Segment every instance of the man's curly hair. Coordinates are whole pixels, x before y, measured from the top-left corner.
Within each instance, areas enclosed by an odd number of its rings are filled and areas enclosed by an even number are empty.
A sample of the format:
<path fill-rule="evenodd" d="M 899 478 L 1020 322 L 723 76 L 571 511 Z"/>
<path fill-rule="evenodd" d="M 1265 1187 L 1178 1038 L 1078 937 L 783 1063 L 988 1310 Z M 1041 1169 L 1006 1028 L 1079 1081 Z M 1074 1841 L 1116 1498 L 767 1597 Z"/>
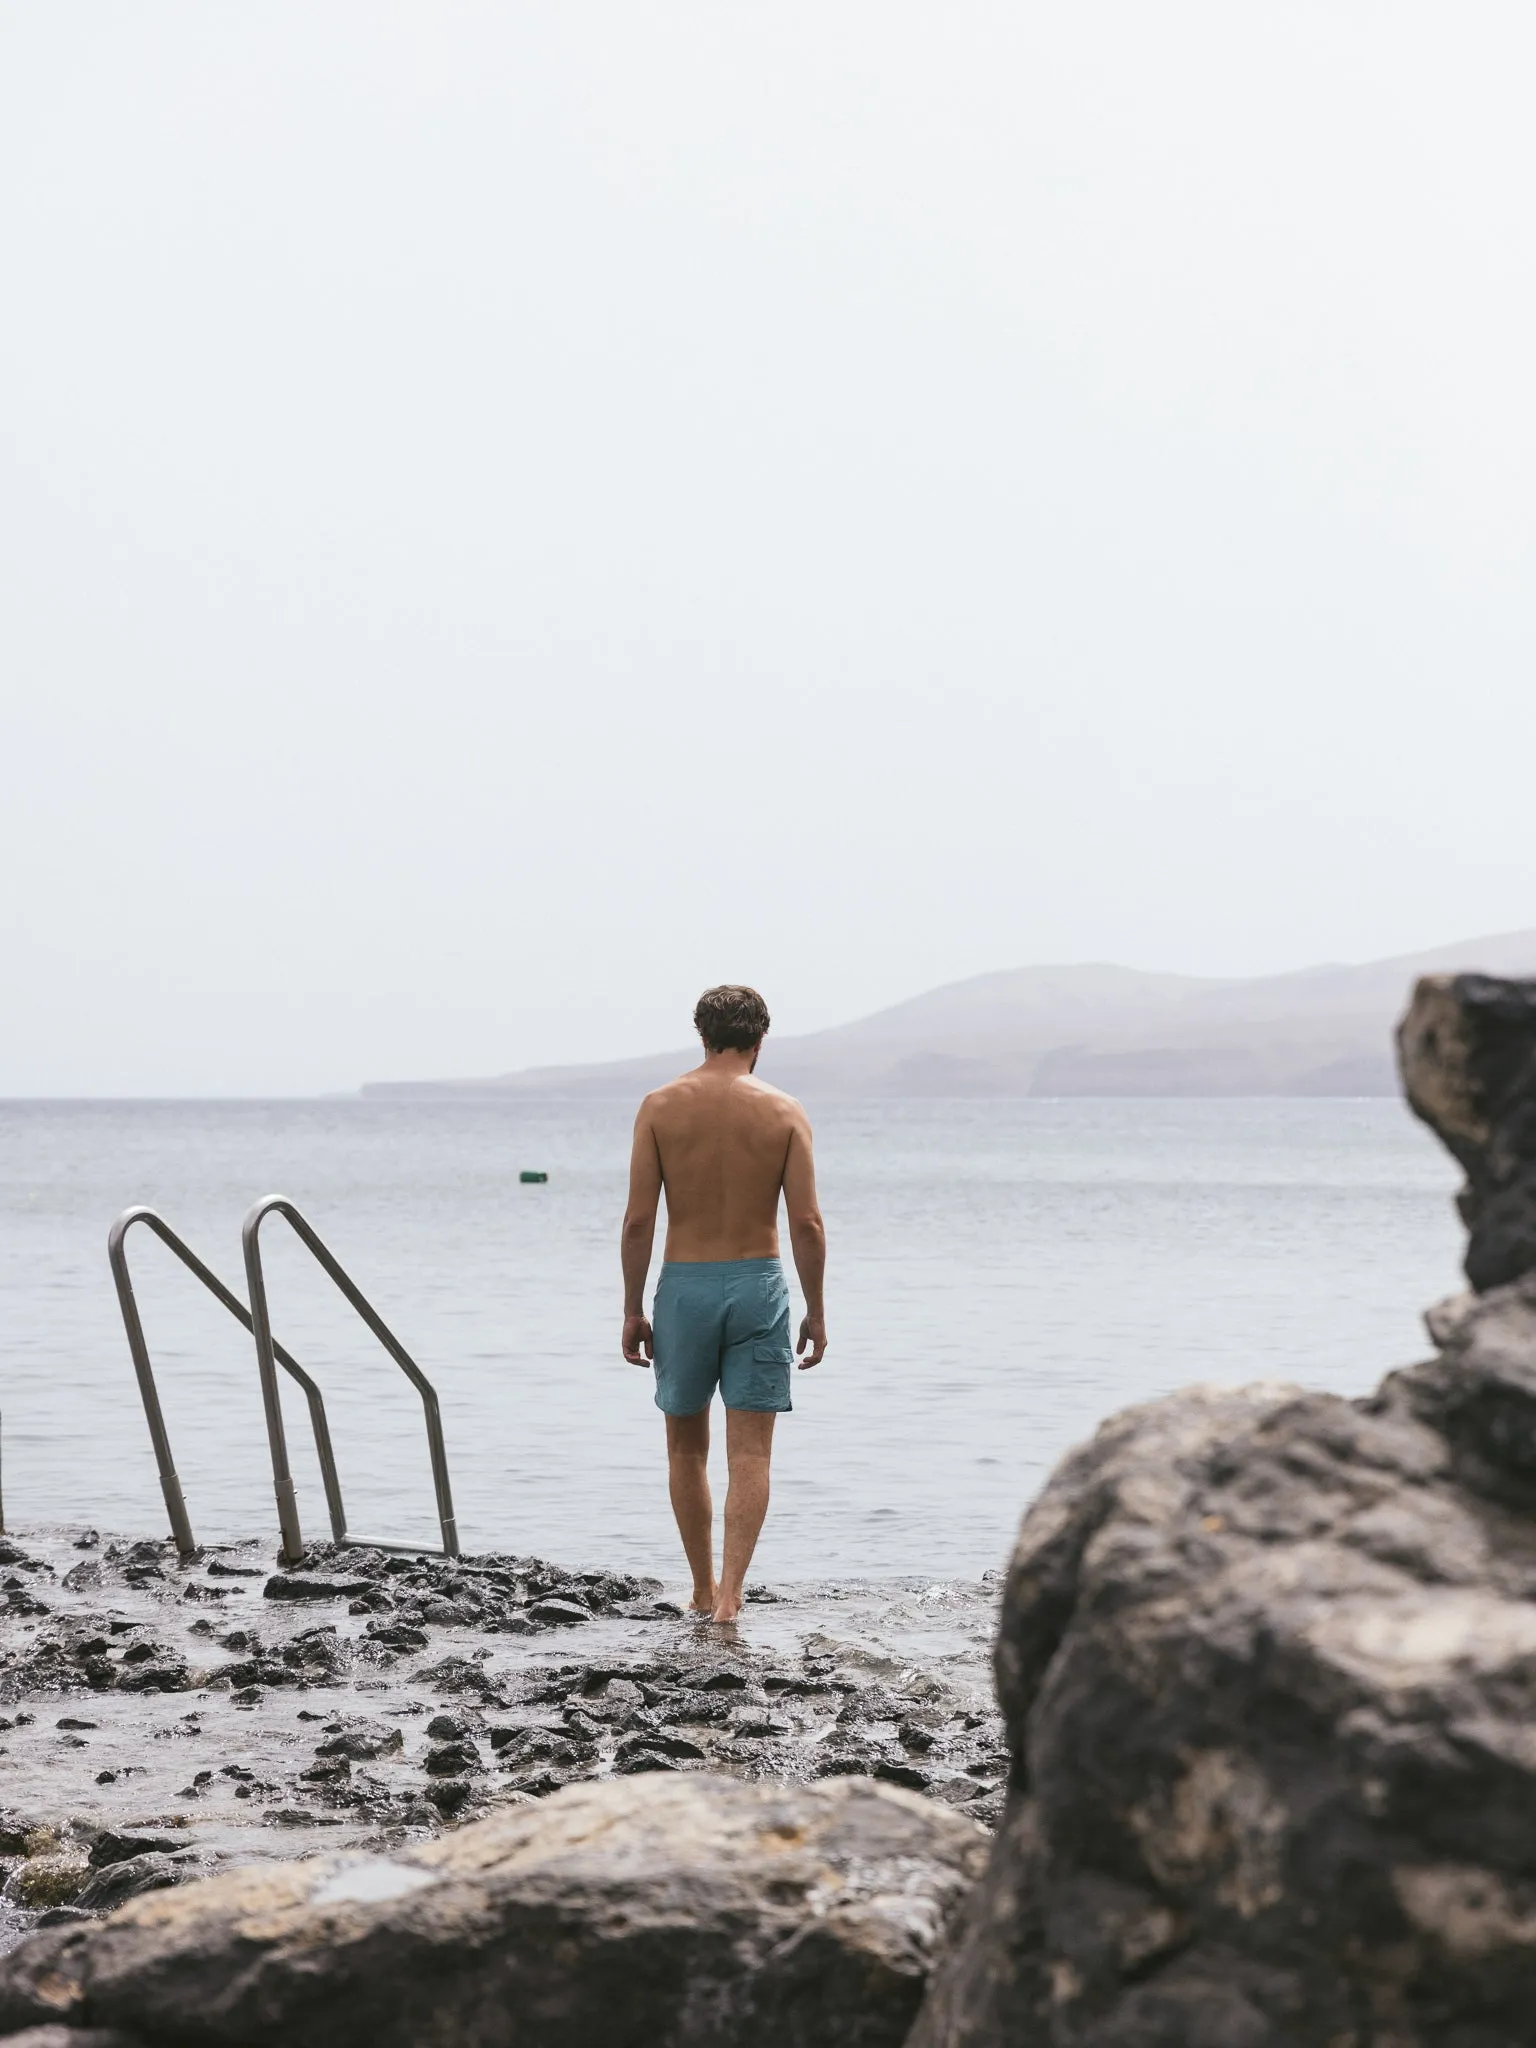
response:
<path fill-rule="evenodd" d="M 723 985 L 707 989 L 699 999 L 694 1012 L 694 1024 L 707 1050 L 716 1053 L 728 1050 L 750 1050 L 764 1038 L 770 1026 L 770 1018 L 764 999 L 753 988 L 737 985 Z"/>

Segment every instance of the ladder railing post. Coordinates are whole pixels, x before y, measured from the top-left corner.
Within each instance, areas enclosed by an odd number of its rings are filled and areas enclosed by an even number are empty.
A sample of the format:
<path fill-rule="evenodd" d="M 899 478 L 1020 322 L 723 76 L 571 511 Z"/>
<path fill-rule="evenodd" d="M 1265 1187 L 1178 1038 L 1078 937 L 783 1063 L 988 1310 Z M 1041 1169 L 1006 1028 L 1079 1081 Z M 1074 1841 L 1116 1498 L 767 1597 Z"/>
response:
<path fill-rule="evenodd" d="M 297 1562 L 305 1552 L 298 1514 L 296 1493 L 289 1463 L 278 1386 L 269 1311 L 260 1259 L 258 1230 L 266 1205 L 258 1203 L 247 1216 L 242 1228 L 242 1244 L 254 1338 L 269 1445 L 283 1554 L 289 1562 Z"/>
<path fill-rule="evenodd" d="M 293 1203 L 275 1194 L 257 1203 L 243 1221 L 242 1242 L 250 1305 L 243 1304 L 152 1209 L 136 1206 L 117 1217 L 108 1234 L 109 1259 L 174 1538 L 183 1557 L 194 1553 L 196 1545 L 172 1454 L 126 1256 L 126 1238 L 134 1222 L 143 1222 L 254 1338 L 284 1560 L 296 1563 L 305 1553 L 295 1485 L 290 1465 L 276 1369 L 280 1367 L 299 1384 L 306 1396 L 334 1540 L 340 1547 L 360 1541 L 348 1532 L 341 1486 L 323 1397 L 317 1384 L 273 1335 L 259 1240 L 260 1226 L 267 1213 L 279 1211 L 417 1391 L 422 1399 L 443 1555 L 460 1555 L 438 1397 L 434 1387 Z M 416 1549 L 421 1546 L 380 1544 L 380 1548 Z"/>
<path fill-rule="evenodd" d="M 183 1558 L 194 1553 L 197 1546 L 174 1462 L 124 1251 L 124 1237 L 134 1221 L 148 1218 L 150 1211 L 129 1210 L 112 1224 L 108 1240 L 109 1259 L 153 1447 L 162 1492 L 174 1540 Z"/>
<path fill-rule="evenodd" d="M 248 1333 L 255 1327 L 249 1310 L 153 1209 L 140 1206 L 125 1211 L 112 1225 L 108 1240 L 109 1256 L 121 1310 L 176 1540 L 184 1555 L 193 1548 L 192 1533 L 174 1464 L 127 1263 L 126 1240 L 133 1223 L 144 1223 Z M 299 1384 L 306 1397 L 322 1473 L 333 1534 L 338 1543 L 345 1540 L 345 1513 L 323 1398 L 316 1383 L 284 1346 L 270 1337 L 269 1350 L 278 1366 Z"/>
<path fill-rule="evenodd" d="M 261 1199 L 249 1211 L 242 1226 L 242 1242 L 264 1400 L 268 1402 L 269 1434 L 285 1552 L 296 1559 L 302 1549 L 272 1362 L 273 1350 L 260 1248 L 260 1227 L 268 1213 L 280 1213 L 397 1365 L 416 1388 L 422 1399 L 443 1553 L 452 1557 L 460 1554 L 439 1404 L 435 1389 L 294 1203 L 275 1193 Z M 315 1438 L 329 1498 L 336 1471 L 328 1431 L 317 1427 Z M 289 1548 L 289 1523 L 282 1520 L 286 1498 L 296 1548 Z M 357 1541 L 343 1527 L 336 1530 L 339 1544 Z"/>

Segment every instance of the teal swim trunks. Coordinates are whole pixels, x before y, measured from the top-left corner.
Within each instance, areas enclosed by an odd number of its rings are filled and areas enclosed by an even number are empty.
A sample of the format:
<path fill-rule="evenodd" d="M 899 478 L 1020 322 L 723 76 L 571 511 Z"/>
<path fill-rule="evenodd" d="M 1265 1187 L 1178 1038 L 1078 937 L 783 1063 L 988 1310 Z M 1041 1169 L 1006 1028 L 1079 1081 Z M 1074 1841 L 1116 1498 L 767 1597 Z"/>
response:
<path fill-rule="evenodd" d="M 652 1314 L 656 1405 L 670 1416 L 690 1416 L 707 1408 L 718 1386 L 726 1408 L 762 1412 L 789 1412 L 792 1355 L 788 1288 L 779 1258 L 759 1258 L 716 1262 L 666 1262 L 660 1270 Z"/>

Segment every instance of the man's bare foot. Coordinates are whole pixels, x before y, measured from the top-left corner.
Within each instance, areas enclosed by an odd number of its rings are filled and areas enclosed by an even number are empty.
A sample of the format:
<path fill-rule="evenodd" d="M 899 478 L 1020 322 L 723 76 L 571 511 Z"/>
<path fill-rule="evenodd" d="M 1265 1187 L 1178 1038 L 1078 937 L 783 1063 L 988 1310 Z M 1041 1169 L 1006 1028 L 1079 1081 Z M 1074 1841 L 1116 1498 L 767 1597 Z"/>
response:
<path fill-rule="evenodd" d="M 733 1624 L 738 1621 L 741 1613 L 742 1599 L 740 1595 L 731 1596 L 722 1594 L 717 1597 L 711 1616 L 712 1621 L 716 1624 Z"/>
<path fill-rule="evenodd" d="M 702 1589 L 696 1587 L 688 1611 L 693 1614 L 713 1618 L 715 1609 L 718 1603 L 718 1590 L 713 1587 Z"/>

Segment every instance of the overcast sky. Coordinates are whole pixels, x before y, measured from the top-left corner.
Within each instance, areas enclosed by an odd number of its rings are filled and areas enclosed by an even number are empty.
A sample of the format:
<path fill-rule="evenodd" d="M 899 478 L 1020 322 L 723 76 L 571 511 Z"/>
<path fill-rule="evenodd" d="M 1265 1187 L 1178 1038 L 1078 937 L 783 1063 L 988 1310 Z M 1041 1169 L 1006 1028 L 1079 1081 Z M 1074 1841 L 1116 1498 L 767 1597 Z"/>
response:
<path fill-rule="evenodd" d="M 1536 129 L 1528 105 L 1536 31 L 1517 5 L 1165 4 L 602 4 L 5 2 L 0 12 L 0 1094 L 302 1092 L 680 1044 L 698 987 L 738 977 L 761 985 L 783 1031 L 813 1028 L 988 968 L 1086 958 L 1224 974 L 1364 957 L 1536 922 L 1531 740 L 1536 736 Z"/>

